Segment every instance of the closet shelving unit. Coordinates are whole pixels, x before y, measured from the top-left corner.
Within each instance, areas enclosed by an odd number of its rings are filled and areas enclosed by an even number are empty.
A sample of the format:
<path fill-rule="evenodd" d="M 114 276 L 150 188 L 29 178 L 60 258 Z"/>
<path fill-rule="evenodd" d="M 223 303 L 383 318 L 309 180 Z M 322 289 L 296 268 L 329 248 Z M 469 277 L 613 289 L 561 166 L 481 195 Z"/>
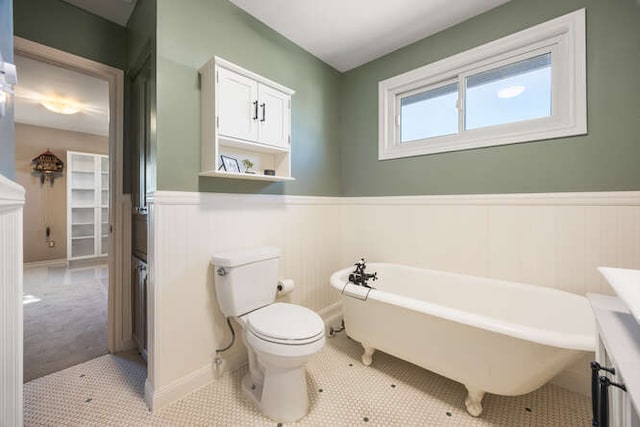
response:
<path fill-rule="evenodd" d="M 68 151 L 67 157 L 67 260 L 75 260 L 102 257 L 108 255 L 109 224 L 109 158 L 105 155 Z"/>

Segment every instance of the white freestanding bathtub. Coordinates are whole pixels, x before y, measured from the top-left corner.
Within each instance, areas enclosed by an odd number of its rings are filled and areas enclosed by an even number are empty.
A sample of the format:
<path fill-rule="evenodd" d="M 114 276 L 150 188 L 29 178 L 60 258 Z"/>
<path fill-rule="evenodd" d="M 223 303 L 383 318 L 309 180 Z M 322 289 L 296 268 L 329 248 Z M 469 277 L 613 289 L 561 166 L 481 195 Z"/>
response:
<path fill-rule="evenodd" d="M 347 335 L 363 344 L 362 363 L 371 365 L 373 352 L 377 349 L 464 384 L 468 392 L 465 404 L 470 415 L 479 416 L 482 412 L 482 399 L 485 392 L 509 396 L 526 394 L 540 387 L 587 352 L 595 349 L 595 323 L 587 298 L 559 290 L 524 284 L 429 270 L 393 264 L 372 263 L 367 266 L 367 273 L 377 272 L 379 280 L 371 282 L 372 290 L 347 282 L 353 266 L 332 274 L 330 283 L 342 292 L 343 313 Z"/>

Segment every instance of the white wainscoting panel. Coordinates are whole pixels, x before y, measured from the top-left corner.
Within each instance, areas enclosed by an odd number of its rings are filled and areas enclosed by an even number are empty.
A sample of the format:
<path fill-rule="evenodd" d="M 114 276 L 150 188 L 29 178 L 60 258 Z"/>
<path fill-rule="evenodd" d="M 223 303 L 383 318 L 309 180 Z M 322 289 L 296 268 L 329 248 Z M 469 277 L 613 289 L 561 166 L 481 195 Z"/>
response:
<path fill-rule="evenodd" d="M 23 307 L 22 303 L 23 279 L 22 212 L 25 199 L 24 189 L 0 174 L 0 426 L 23 426 Z"/>
<path fill-rule="evenodd" d="M 560 289 L 582 295 L 591 292 L 611 294 L 612 290 L 597 272 L 596 267 L 601 265 L 626 268 L 640 268 L 640 192 L 605 192 L 601 193 L 566 193 L 538 194 L 343 198 L 342 264 L 346 266 L 362 256 L 372 261 L 396 262 L 415 266 L 527 283 Z"/>
<path fill-rule="evenodd" d="M 147 400 L 155 410 L 214 379 L 214 371 L 211 364 L 217 347 L 224 347 L 231 338 L 224 319 L 217 306 L 210 258 L 215 252 L 268 245 L 282 248 L 281 277 L 295 279 L 297 289 L 284 299 L 321 312 L 339 301 L 338 295 L 328 284 L 329 274 L 364 257 L 373 262 L 383 261 L 529 283 L 584 294 L 588 292 L 611 293 L 610 288 L 595 270 L 599 265 L 640 269 L 640 192 L 561 193 L 539 194 L 335 198 L 328 197 L 282 196 L 171 192 L 157 192 L 150 199 L 149 378 L 146 388 Z M 558 383 L 582 392 L 586 367 L 578 366 Z M 236 345 L 223 355 L 229 369 L 245 362 L 245 351 L 239 338 Z"/>
<path fill-rule="evenodd" d="M 267 245 L 280 247 L 282 252 L 280 277 L 293 279 L 297 287 L 283 299 L 318 311 L 338 302 L 338 295 L 328 282 L 330 274 L 340 268 L 341 210 L 340 199 L 333 198 L 158 192 L 150 198 L 151 212 L 149 297 L 151 317 L 149 328 L 149 381 L 146 388 L 147 400 L 154 410 L 163 406 L 212 380 L 214 376 L 212 365 L 215 349 L 226 346 L 231 338 L 225 320 L 218 307 L 214 287 L 214 273 L 209 261 L 216 252 Z M 246 358 L 239 331 L 234 349 L 222 354 L 229 369 L 244 363 Z"/>

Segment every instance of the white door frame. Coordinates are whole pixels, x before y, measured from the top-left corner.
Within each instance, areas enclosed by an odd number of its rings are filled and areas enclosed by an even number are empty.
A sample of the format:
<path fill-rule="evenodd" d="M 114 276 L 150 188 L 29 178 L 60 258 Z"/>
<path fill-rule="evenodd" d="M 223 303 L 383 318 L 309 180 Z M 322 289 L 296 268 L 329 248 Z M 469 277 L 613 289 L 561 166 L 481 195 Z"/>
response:
<path fill-rule="evenodd" d="M 123 192 L 123 175 L 124 95 L 124 71 L 19 37 L 14 37 L 14 50 L 16 54 L 76 71 L 107 81 L 109 86 L 109 103 L 110 113 L 109 136 L 110 176 L 110 206 L 109 213 L 112 230 L 109 246 L 109 280 L 108 303 L 108 351 L 113 353 L 135 347 L 130 333 L 131 321 L 127 319 L 127 313 L 131 314 L 130 287 L 131 278 L 128 271 L 123 271 L 124 261 L 131 256 L 125 252 L 130 246 L 128 236 L 124 236 L 123 231 L 125 227 L 123 211 L 126 202 Z"/>

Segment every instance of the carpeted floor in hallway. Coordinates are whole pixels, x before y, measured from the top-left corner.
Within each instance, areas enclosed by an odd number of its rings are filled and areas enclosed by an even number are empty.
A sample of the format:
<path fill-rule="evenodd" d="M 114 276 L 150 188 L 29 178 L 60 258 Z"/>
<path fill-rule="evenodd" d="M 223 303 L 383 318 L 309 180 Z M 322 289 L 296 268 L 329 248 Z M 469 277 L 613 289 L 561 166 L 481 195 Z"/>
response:
<path fill-rule="evenodd" d="M 26 382 L 92 359 L 107 354 L 107 318 L 108 266 L 104 262 L 99 264 L 70 267 L 59 266 L 37 267 L 26 267 L 24 273 L 24 381 Z"/>

